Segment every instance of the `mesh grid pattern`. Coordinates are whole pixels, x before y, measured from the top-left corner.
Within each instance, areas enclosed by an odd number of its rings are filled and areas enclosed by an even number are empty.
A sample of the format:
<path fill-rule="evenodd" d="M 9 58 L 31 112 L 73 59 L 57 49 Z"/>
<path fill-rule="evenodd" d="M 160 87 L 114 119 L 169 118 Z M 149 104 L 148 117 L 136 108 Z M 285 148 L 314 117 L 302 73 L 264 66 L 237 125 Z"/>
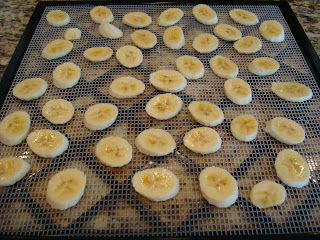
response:
<path fill-rule="evenodd" d="M 90 5 L 46 7 L 25 54 L 1 110 L 1 117 L 19 109 L 29 112 L 32 120 L 31 130 L 49 128 L 61 131 L 69 138 L 70 146 L 64 154 L 54 159 L 43 159 L 32 153 L 25 142 L 15 147 L 0 145 L 1 157 L 16 156 L 24 158 L 32 166 L 27 178 L 12 186 L 0 188 L 0 228 L 2 234 L 41 236 L 45 235 L 66 236 L 192 236 L 269 234 L 318 231 L 320 226 L 319 203 L 319 134 L 320 92 L 315 80 L 279 8 L 275 6 L 211 5 L 218 15 L 220 23 L 226 23 L 237 27 L 245 36 L 250 35 L 258 37 L 264 43 L 260 52 L 249 55 L 238 54 L 233 47 L 233 43 L 220 40 L 218 49 L 211 54 L 198 54 L 192 47 L 193 38 L 200 33 L 213 33 L 213 28 L 199 23 L 192 16 L 192 5 L 108 5 L 115 17 L 113 24 L 123 30 L 124 38 L 108 40 L 98 35 L 98 26 L 89 17 Z M 278 152 L 288 146 L 278 142 L 263 131 L 266 121 L 279 116 L 287 117 L 301 124 L 306 132 L 306 141 L 292 148 L 304 155 L 311 170 L 310 184 L 301 189 L 286 187 L 287 199 L 281 206 L 260 210 L 249 202 L 250 189 L 261 180 L 268 179 L 280 182 L 275 173 L 274 161 Z M 175 59 L 182 55 L 191 55 L 200 59 L 205 67 L 205 75 L 201 79 L 188 81 L 188 86 L 177 95 L 183 100 L 184 106 L 178 115 L 171 119 L 163 121 L 155 120 L 147 115 L 144 108 L 149 99 L 160 93 L 148 83 L 149 74 L 160 69 L 175 69 Z M 101 138 L 112 135 L 125 138 L 133 147 L 135 138 L 139 133 L 151 127 L 162 128 L 172 134 L 178 145 L 174 153 L 164 157 L 154 158 L 141 154 L 135 147 L 132 162 L 120 168 L 110 168 L 99 163 L 93 153 L 93 147 Z M 154 21 L 146 28 L 156 34 L 159 42 L 152 50 L 143 50 L 144 61 L 136 69 L 127 69 L 121 66 L 114 57 L 103 63 L 89 63 L 82 55 L 87 48 L 98 46 L 110 46 L 114 51 L 127 44 L 133 45 L 129 36 L 135 29 L 124 25 L 121 20 L 124 14 L 133 11 L 141 11 L 150 15 Z M 214 154 L 202 155 L 191 152 L 182 145 L 182 138 L 185 132 L 200 125 L 193 120 L 186 106 L 193 100 L 206 100 L 217 104 L 225 113 L 225 121 L 215 128 L 222 138 L 222 148 Z M 45 193 L 48 180 L 55 172 L 68 167 L 77 167 L 87 174 L 87 184 L 84 195 L 76 207 L 63 211 L 54 210 L 46 203 Z M 208 204 L 199 191 L 198 177 L 201 169 L 213 165 L 225 168 L 237 179 L 239 186 L 239 198 L 234 205 L 226 209 L 220 209 Z M 180 192 L 176 197 L 165 202 L 152 202 L 137 194 L 131 186 L 131 178 L 136 171 L 157 166 L 172 170 L 180 180 Z M 223 92 L 223 80 L 216 76 L 209 67 L 209 60 L 215 55 L 223 55 L 235 62 L 239 68 L 238 77 L 247 81 L 253 90 L 253 101 L 247 106 L 237 106 L 227 99 Z M 258 26 L 243 26 L 233 22 L 227 13 L 234 8 L 242 8 L 256 13 L 260 21 L 275 19 L 283 25 L 287 37 L 283 43 L 271 43 L 263 40 L 258 31 Z M 162 38 L 165 28 L 158 25 L 157 18 L 162 11 L 172 6 L 179 7 L 186 14 L 178 24 L 184 30 L 186 45 L 181 50 L 171 50 L 164 45 Z M 84 127 L 83 116 L 88 107 L 101 102 L 113 103 L 119 107 L 119 116 L 115 123 L 106 130 L 94 132 Z M 48 42 L 63 37 L 66 28 L 76 27 L 82 30 L 82 39 L 74 42 L 74 50 L 64 58 L 48 61 L 41 58 L 41 51 Z M 271 91 L 271 82 L 295 81 L 308 85 L 314 93 L 313 99 L 304 103 L 290 103 L 276 97 Z M 107 91 L 111 81 L 120 76 L 132 76 L 145 82 L 146 90 L 142 95 L 129 101 L 112 98 Z M 63 98 L 72 102 L 75 108 L 75 115 L 71 121 L 61 126 L 51 124 L 42 117 L 41 110 L 45 102 L 57 98 Z M 254 115 L 260 124 L 257 139 L 249 143 L 239 142 L 230 133 L 230 120 L 243 113 Z M 50 83 L 46 93 L 39 99 L 28 102 L 19 101 L 12 94 L 12 88 L 21 80 L 38 76 Z M 53 87 L 51 75 L 56 66 L 68 61 L 78 64 L 82 71 L 82 76 L 78 84 L 71 89 L 63 90 Z M 269 56 L 279 61 L 281 67 L 275 75 L 264 77 L 255 76 L 249 72 L 247 66 L 255 57 Z M 45 16 L 50 11 L 56 9 L 66 11 L 72 20 L 67 26 L 55 28 L 47 24 Z"/>

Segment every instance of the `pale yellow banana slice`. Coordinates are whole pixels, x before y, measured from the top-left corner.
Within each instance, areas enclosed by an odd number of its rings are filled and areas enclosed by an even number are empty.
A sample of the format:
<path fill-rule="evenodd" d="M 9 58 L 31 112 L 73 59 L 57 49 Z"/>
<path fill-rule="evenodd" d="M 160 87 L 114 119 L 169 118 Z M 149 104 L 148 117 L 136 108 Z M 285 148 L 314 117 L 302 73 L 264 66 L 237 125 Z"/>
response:
<path fill-rule="evenodd" d="M 124 15 L 123 19 L 123 23 L 134 28 L 143 28 L 151 24 L 152 20 L 152 18 L 148 15 L 142 12 L 132 12 Z"/>
<path fill-rule="evenodd" d="M 303 84 L 292 82 L 285 82 L 283 83 L 272 83 L 272 91 L 279 97 L 288 101 L 295 102 L 301 102 L 306 101 L 311 99 L 313 95 L 311 89 Z"/>
<path fill-rule="evenodd" d="M 61 171 L 57 173 L 51 177 L 48 183 L 46 194 L 46 199 L 50 206 L 55 209 L 64 210 L 76 205 L 80 200 L 84 193 L 85 188 L 86 184 L 86 175 L 82 171 L 75 168 L 66 169 Z"/>
<path fill-rule="evenodd" d="M 146 105 L 146 110 L 147 114 L 159 120 L 166 120 L 171 118 L 178 114 L 182 107 L 183 103 L 181 99 L 177 96 L 173 94 L 169 93 L 165 93 L 167 94 L 161 94 L 156 96 L 151 99 L 150 99 Z"/>
<path fill-rule="evenodd" d="M 222 141 L 219 135 L 216 131 L 211 128 L 205 127 L 201 127 L 199 128 L 195 128 L 186 133 L 183 139 L 183 144 L 189 149 L 194 152 L 204 154 L 214 153 L 220 149 Z"/>
<path fill-rule="evenodd" d="M 65 12 L 60 10 L 51 10 L 46 16 L 46 18 L 49 24 L 55 27 L 65 26 L 65 25 L 69 24 L 70 20 L 70 19 L 69 15 Z"/>
<path fill-rule="evenodd" d="M 81 39 L 81 35 L 82 33 L 80 29 L 76 28 L 68 28 L 65 33 L 65 39 L 70 41 L 71 40 L 77 40 Z"/>
<path fill-rule="evenodd" d="M 204 198 L 211 204 L 217 207 L 221 208 L 225 208 L 230 206 L 235 203 L 238 197 L 238 187 L 237 182 L 233 176 L 227 171 L 221 168 L 217 167 L 207 167 L 202 170 L 199 177 L 200 187 L 201 192 Z"/>
<path fill-rule="evenodd" d="M 203 77 L 204 73 L 205 72 L 203 63 L 197 58 L 192 56 L 188 56 L 186 55 L 179 57 L 176 61 L 176 65 L 178 70 L 182 75 L 188 79 L 198 79 L 202 77 Z"/>
<path fill-rule="evenodd" d="M 113 21 L 114 19 L 114 17 L 110 9 L 104 6 L 96 6 L 98 7 L 94 7 L 90 12 L 91 19 L 96 23 L 100 23 L 107 22 L 109 23 Z"/>
<path fill-rule="evenodd" d="M 50 122 L 54 124 L 63 124 L 69 121 L 70 121 L 74 114 L 74 108 L 71 102 L 67 101 L 63 99 L 55 99 L 48 101 L 43 107 L 42 111 L 42 115 Z"/>
<path fill-rule="evenodd" d="M 271 75 L 275 73 L 279 68 L 280 67 L 279 63 L 275 60 L 271 58 L 267 57 L 261 57 L 255 59 L 250 63 L 248 67 L 250 72 L 251 72 L 256 75 L 261 76 Z"/>
<path fill-rule="evenodd" d="M 185 39 L 183 31 L 180 27 L 176 26 L 172 26 L 172 27 L 167 28 L 164 33 L 163 38 L 164 43 L 168 48 L 173 49 L 178 49 L 182 48 L 185 44 Z"/>
<path fill-rule="evenodd" d="M 113 54 L 113 50 L 111 48 L 107 47 L 92 47 L 94 48 L 90 48 L 84 51 L 83 56 L 90 61 L 95 62 L 100 62 L 105 61 L 109 59 L 110 59 Z"/>
<path fill-rule="evenodd" d="M 234 62 L 227 58 L 220 55 L 218 55 L 211 58 L 210 62 L 210 66 L 214 73 L 219 77 L 228 79 L 235 78 L 238 74 L 238 67 Z"/>
<path fill-rule="evenodd" d="M 261 41 L 256 37 L 252 36 L 247 36 L 241 38 L 234 43 L 234 48 L 235 48 L 237 52 L 247 54 L 255 53 L 261 49 L 262 45 Z"/>
<path fill-rule="evenodd" d="M 193 42 L 193 48 L 197 51 L 201 53 L 209 53 L 217 49 L 218 45 L 218 40 L 214 35 L 207 33 L 203 33 L 205 34 L 201 34 L 196 37 L 195 38 Z"/>
<path fill-rule="evenodd" d="M 285 38 L 285 36 L 283 28 L 281 24 L 275 20 L 269 20 L 271 21 L 266 21 L 262 22 L 259 28 L 260 33 L 262 37 L 263 37 L 267 40 L 273 42 L 282 42 Z"/>
<path fill-rule="evenodd" d="M 122 30 L 121 30 L 115 26 L 109 23 L 105 22 L 101 23 L 98 29 L 100 35 L 108 39 L 117 39 L 122 37 L 123 35 L 123 34 Z"/>
<path fill-rule="evenodd" d="M 22 100 L 27 101 L 36 99 L 40 97 L 44 94 L 47 89 L 48 85 L 47 82 L 40 78 L 30 78 L 32 79 L 27 79 L 17 84 L 13 89 L 13 95 L 18 98 Z"/>
<path fill-rule="evenodd" d="M 148 49 L 152 48 L 156 45 L 157 41 L 156 35 L 147 30 L 137 30 L 130 35 L 131 39 L 136 46 L 142 49 Z"/>
<path fill-rule="evenodd" d="M 279 141 L 287 144 L 292 145 L 300 143 L 305 140 L 305 132 L 304 130 L 299 124 L 292 120 L 285 118 L 281 117 L 277 117 L 267 122 L 265 130 L 268 133 L 273 137 Z"/>
<path fill-rule="evenodd" d="M 81 74 L 81 69 L 75 64 L 71 62 L 67 62 L 60 65 L 54 70 L 52 74 L 53 80 L 53 84 L 58 88 L 62 89 L 71 88 L 77 84 L 80 78 Z"/>
<path fill-rule="evenodd" d="M 218 125 L 222 123 L 224 119 L 224 115 L 221 109 L 216 105 L 212 103 L 204 101 L 194 101 L 189 104 L 188 109 L 190 112 L 193 118 L 199 123 L 205 126 L 214 126 Z"/>
<path fill-rule="evenodd" d="M 178 194 L 179 190 L 179 181 L 175 174 L 171 171 L 163 168 L 151 168 L 153 169 L 148 169 L 140 171 L 135 174 L 132 179 L 132 184 L 134 188 L 138 193 L 152 201 L 165 201 L 169 199 L 173 198 Z"/>
<path fill-rule="evenodd" d="M 214 31 L 215 35 L 222 39 L 229 41 L 235 41 L 241 38 L 242 36 L 242 35 L 241 31 L 234 27 L 230 25 L 226 24 L 218 24 L 214 29 Z"/>
<path fill-rule="evenodd" d="M 143 56 L 141 50 L 134 46 L 132 46 L 126 45 L 128 46 L 124 46 L 117 50 L 116 57 L 120 64 L 128 68 L 133 68 L 138 66 L 142 63 L 143 59 Z"/>
<path fill-rule="evenodd" d="M 176 71 L 172 70 L 161 70 L 151 74 L 149 80 L 152 85 L 157 89 L 161 91 L 175 93 L 181 91 L 185 88 L 187 84 L 187 80 L 185 79 L 183 75 Z"/>
<path fill-rule="evenodd" d="M 245 114 L 244 115 L 240 115 L 235 118 L 231 121 L 231 131 L 233 136 L 237 139 L 241 141 L 248 142 L 253 140 L 256 138 L 258 131 L 258 123 L 254 117 L 255 116 Z"/>
<path fill-rule="evenodd" d="M 136 97 L 145 91 L 145 86 L 143 82 L 133 77 L 122 77 L 117 79 L 116 79 L 111 83 L 109 91 L 111 95 L 112 96 L 116 98 L 132 98 Z"/>
<path fill-rule="evenodd" d="M 6 157 L 8 158 L 4 158 L 0 159 L 0 187 L 3 186 L 9 186 L 14 184 L 22 179 L 28 172 L 30 168 L 30 166 L 27 162 L 22 159 L 14 157 Z"/>
<path fill-rule="evenodd" d="M 73 43 L 67 40 L 62 39 L 58 39 L 53 41 L 52 41 L 46 45 L 47 46 L 43 49 L 41 57 L 42 57 L 48 60 L 51 60 L 63 57 L 70 53 L 73 47 Z"/>
<path fill-rule="evenodd" d="M 68 148 L 69 142 L 65 135 L 59 132 L 59 131 L 47 129 L 43 129 L 39 130 L 35 130 L 35 131 L 30 133 L 27 138 L 27 142 L 31 150 L 36 154 L 41 157 L 46 158 L 54 158 L 60 155 Z"/>
<path fill-rule="evenodd" d="M 250 25 L 254 25 L 260 22 L 257 16 L 253 13 L 249 11 L 241 9 L 234 9 L 230 11 L 229 12 L 229 16 L 236 22 L 240 24 L 250 26 Z"/>
<path fill-rule="evenodd" d="M 251 203 L 261 209 L 265 208 L 272 207 L 280 205 L 285 201 L 286 195 L 286 191 L 284 187 L 282 185 L 272 181 L 265 180 L 265 181 L 260 182 L 253 187 L 250 194 Z"/>
<path fill-rule="evenodd" d="M 91 130 L 103 130 L 107 128 L 112 125 L 115 121 L 118 115 L 118 109 L 115 105 L 107 103 L 102 103 L 91 106 L 88 109 L 85 113 L 84 118 L 84 123 L 87 128 Z"/>
<path fill-rule="evenodd" d="M 128 142 L 128 141 L 122 138 L 118 137 L 107 137 L 99 141 L 95 148 L 95 154 L 99 161 L 106 165 L 106 166 L 115 167 L 121 167 L 127 164 L 131 161 L 132 157 L 132 147 Z"/>
<path fill-rule="evenodd" d="M 158 24 L 162 26 L 171 26 L 175 24 L 180 21 L 183 16 L 184 16 L 184 12 L 181 9 L 177 8 L 169 8 L 161 13 L 158 19 Z"/>
<path fill-rule="evenodd" d="M 210 6 L 203 4 L 199 4 L 194 7 L 193 8 L 192 13 L 196 20 L 203 24 L 208 25 L 213 25 L 217 23 L 218 21 L 218 17 L 216 13 Z"/>
<path fill-rule="evenodd" d="M 228 79 L 224 84 L 224 91 L 227 98 L 236 104 L 240 105 L 244 105 L 249 104 L 252 100 L 252 92 L 250 86 L 243 80 L 238 78 L 234 78 L 232 79 Z"/>

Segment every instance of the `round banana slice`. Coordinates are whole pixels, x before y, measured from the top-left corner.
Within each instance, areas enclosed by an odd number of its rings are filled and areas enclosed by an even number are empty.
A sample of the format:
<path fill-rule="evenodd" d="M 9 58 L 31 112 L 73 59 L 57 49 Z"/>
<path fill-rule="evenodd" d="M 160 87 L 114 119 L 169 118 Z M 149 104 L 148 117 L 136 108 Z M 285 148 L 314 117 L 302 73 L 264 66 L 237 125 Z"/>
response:
<path fill-rule="evenodd" d="M 73 47 L 73 43 L 70 41 L 62 39 L 58 39 L 53 41 L 52 41 L 46 45 L 46 46 L 43 50 L 41 56 L 42 57 L 48 60 L 51 60 L 63 57 L 70 53 Z"/>
<path fill-rule="evenodd" d="M 181 49 L 185 44 L 185 39 L 183 31 L 180 27 L 176 26 L 172 26 L 172 27 L 167 28 L 164 33 L 163 38 L 164 43 L 168 48 L 173 49 Z"/>
<path fill-rule="evenodd" d="M 242 33 L 236 28 L 230 25 L 226 24 L 218 24 L 214 29 L 214 31 L 215 35 L 222 39 L 229 41 L 235 41 L 241 38 L 242 37 Z"/>
<path fill-rule="evenodd" d="M 105 61 L 109 59 L 110 59 L 113 54 L 113 50 L 111 48 L 107 47 L 92 47 L 94 48 L 90 48 L 84 51 L 83 56 L 90 61 L 95 62 L 100 62 Z"/>
<path fill-rule="evenodd" d="M 69 121 L 73 117 L 74 113 L 74 108 L 71 102 L 67 101 L 63 99 L 55 99 L 48 101 L 43 107 L 42 111 L 42 115 L 50 122 L 54 124 L 63 124 Z"/>
<path fill-rule="evenodd" d="M 152 20 L 152 18 L 148 15 L 142 12 L 132 12 L 124 15 L 123 19 L 123 23 L 134 28 L 143 28 L 151 24 Z"/>
<path fill-rule="evenodd" d="M 81 69 L 75 64 L 71 62 L 67 62 L 58 66 L 52 73 L 53 81 L 54 86 L 61 89 L 71 88 L 77 84 L 80 78 L 81 74 Z"/>
<path fill-rule="evenodd" d="M 81 39 L 81 35 L 82 33 L 80 29 L 76 28 L 68 28 L 65 33 L 65 39 L 70 41 L 71 40 L 77 40 Z"/>
<path fill-rule="evenodd" d="M 148 49 L 152 48 L 156 45 L 157 41 L 156 35 L 147 30 L 137 30 L 130 35 L 131 39 L 136 46 L 142 49 Z"/>
<path fill-rule="evenodd" d="M 120 29 L 113 25 L 109 23 L 105 22 L 104 22 L 102 23 L 101 23 L 98 29 L 100 35 L 108 39 L 117 39 L 122 37 L 123 36 L 123 32 Z"/>
<path fill-rule="evenodd" d="M 140 171 L 134 174 L 132 181 L 133 188 L 140 194 L 150 200 L 155 201 L 165 201 L 169 199 L 173 198 L 178 194 L 179 190 L 179 181 L 175 174 L 171 171 L 163 168 L 151 168 L 153 169 L 148 169 Z"/>
<path fill-rule="evenodd" d="M 95 154 L 99 161 L 106 165 L 106 166 L 115 167 L 119 167 L 123 166 L 127 164 L 131 161 L 132 157 L 132 147 L 128 142 L 128 141 L 122 138 L 118 137 L 107 137 L 99 141 L 95 148 Z"/>
<path fill-rule="evenodd" d="M 142 63 L 143 59 L 143 56 L 141 50 L 134 46 L 132 46 L 126 45 L 128 46 L 124 46 L 117 50 L 116 55 L 116 57 L 120 64 L 128 68 L 133 68 L 138 66 Z"/>
<path fill-rule="evenodd" d="M 169 8 L 161 13 L 158 19 L 158 24 L 161 26 L 171 26 L 175 24 L 181 20 L 181 19 L 184 15 L 184 13 L 181 9 L 177 8 Z"/>
<path fill-rule="evenodd" d="M 282 42 L 285 38 L 284 30 L 283 29 L 282 25 L 278 22 L 274 20 L 269 20 L 271 21 L 266 21 L 262 22 L 259 28 L 260 33 L 262 37 L 263 37 L 267 40 L 273 42 Z"/>
<path fill-rule="evenodd" d="M 234 9 L 230 11 L 229 12 L 229 16 L 236 22 L 240 24 L 250 26 L 250 25 L 254 25 L 260 22 L 257 16 L 253 13 L 249 11 L 241 9 Z"/>
<path fill-rule="evenodd" d="M 205 126 L 215 126 L 222 123 L 224 119 L 224 115 L 222 111 L 219 107 L 212 103 L 204 101 L 194 101 L 189 104 L 188 108 L 193 118 L 199 123 Z"/>
<path fill-rule="evenodd" d="M 69 24 L 70 20 L 70 19 L 69 15 L 65 12 L 60 10 L 51 10 L 46 16 L 46 18 L 49 24 L 55 27 L 65 26 L 65 25 Z"/>
<path fill-rule="evenodd" d="M 155 118 L 159 120 L 166 120 L 171 118 L 178 114 L 182 107 L 183 103 L 181 99 L 177 96 L 173 94 L 169 93 L 165 93 L 167 94 L 161 94 L 156 96 L 149 100 L 147 104 L 146 105 L 146 111 L 148 115 Z"/>
<path fill-rule="evenodd" d="M 231 121 L 231 131 L 233 136 L 237 139 L 241 141 L 248 142 L 253 140 L 256 138 L 258 131 L 258 123 L 255 118 L 251 115 L 243 114 L 245 115 L 240 115 L 235 118 Z"/>
<path fill-rule="evenodd" d="M 293 102 L 303 102 L 311 99 L 313 95 L 311 89 L 303 84 L 292 82 L 286 82 L 282 83 L 272 83 L 272 91 L 279 97 L 285 100 Z"/>
<path fill-rule="evenodd" d="M 243 80 L 238 78 L 234 78 L 232 79 L 228 79 L 224 84 L 224 90 L 226 97 L 234 103 L 240 105 L 244 105 L 249 104 L 252 100 L 252 92 L 250 86 Z"/>
<path fill-rule="evenodd" d="M 27 79 L 17 84 L 13 89 L 13 95 L 18 98 L 22 100 L 27 101 L 36 99 L 40 97 L 44 94 L 47 89 L 48 85 L 47 82 L 40 78 L 30 78 L 32 79 Z"/>
<path fill-rule="evenodd" d="M 107 128 L 112 125 L 115 121 L 118 115 L 118 109 L 115 105 L 107 103 L 102 103 L 91 106 L 88 109 L 85 113 L 84 118 L 84 123 L 87 128 L 91 130 L 103 130 Z"/>
<path fill-rule="evenodd" d="M 284 187 L 276 182 L 270 181 L 265 180 L 265 181 L 260 182 L 253 187 L 250 194 L 251 203 L 261 209 L 265 208 L 272 207 L 280 205 L 285 201 L 286 195 L 286 191 Z"/>
<path fill-rule="evenodd" d="M 95 6 L 90 12 L 91 19 L 96 23 L 111 22 L 114 20 L 114 17 L 110 9 L 104 6 Z"/>
<path fill-rule="evenodd" d="M 187 80 L 185 79 L 183 75 L 176 71 L 172 70 L 161 70 L 151 74 L 149 80 L 152 85 L 157 89 L 161 91 L 175 93 L 181 91 L 185 88 L 187 84 Z"/>
<path fill-rule="evenodd" d="M 50 206 L 55 209 L 64 210 L 76 205 L 80 200 L 83 195 L 86 184 L 86 175 L 82 171 L 75 168 L 70 168 L 59 172 L 52 176 L 48 183 L 46 194 L 46 199 Z"/>
<path fill-rule="evenodd" d="M 116 98 L 132 98 L 136 97 L 145 91 L 145 86 L 143 82 L 133 77 L 122 77 L 115 80 L 111 83 L 109 91 L 111 95 L 112 96 Z"/>
<path fill-rule="evenodd" d="M 176 65 L 178 70 L 182 75 L 188 79 L 198 79 L 204 76 L 204 66 L 202 62 L 197 58 L 192 56 L 185 56 L 187 55 L 179 57 L 176 61 Z"/>
<path fill-rule="evenodd" d="M 195 128 L 186 133 L 183 139 L 183 144 L 189 149 L 194 152 L 204 154 L 214 153 L 220 149 L 222 141 L 219 135 L 216 131 L 211 128 L 205 127 L 201 127 L 199 128 Z"/>
<path fill-rule="evenodd" d="M 4 158 L 0 159 L 0 186 L 9 186 L 14 184 L 22 179 L 28 172 L 30 168 L 30 166 L 27 162 L 22 159 L 14 157 L 6 157 L 8 158 Z"/>
<path fill-rule="evenodd" d="M 305 138 L 305 132 L 304 130 L 299 124 L 292 120 L 285 118 L 281 117 L 277 117 L 267 122 L 265 130 L 268 133 L 273 137 L 279 141 L 286 144 L 291 145 L 297 144 L 302 142 Z"/>
<path fill-rule="evenodd" d="M 208 25 L 213 25 L 217 23 L 218 21 L 218 17 L 216 13 L 210 6 L 203 4 L 199 4 L 194 7 L 193 8 L 192 13 L 196 20 L 203 24 Z"/>
<path fill-rule="evenodd" d="M 221 208 L 225 208 L 230 206 L 235 203 L 238 197 L 238 187 L 237 182 L 233 176 L 227 171 L 221 168 L 217 167 L 207 167 L 202 170 L 199 177 L 200 187 L 201 192 L 204 198 L 211 204 L 217 207 Z"/>
<path fill-rule="evenodd" d="M 47 129 L 42 129 L 40 130 L 36 130 L 28 135 L 27 140 L 27 142 L 31 150 L 36 154 L 41 157 L 46 158 L 54 158 L 60 155 L 68 148 L 69 142 L 65 135 L 59 132 L 59 131 Z"/>
<path fill-rule="evenodd" d="M 256 75 L 261 76 L 271 75 L 275 73 L 279 68 L 280 67 L 279 63 L 275 60 L 271 58 L 267 57 L 261 57 L 255 59 L 250 63 L 248 67 L 250 72 L 251 72 Z"/>
<path fill-rule="evenodd" d="M 211 58 L 210 62 L 210 66 L 214 73 L 219 77 L 228 79 L 235 78 L 238 74 L 238 67 L 234 62 L 227 58 L 220 55 L 218 55 Z"/>
<path fill-rule="evenodd" d="M 197 51 L 201 53 L 209 53 L 217 49 L 218 45 L 218 40 L 214 35 L 207 33 L 203 33 L 205 34 L 201 34 L 196 37 L 195 38 L 193 42 L 193 48 Z"/>
<path fill-rule="evenodd" d="M 256 37 L 252 36 L 247 36 L 241 38 L 234 43 L 234 48 L 235 48 L 237 52 L 247 54 L 255 53 L 261 49 L 262 45 L 261 41 Z"/>

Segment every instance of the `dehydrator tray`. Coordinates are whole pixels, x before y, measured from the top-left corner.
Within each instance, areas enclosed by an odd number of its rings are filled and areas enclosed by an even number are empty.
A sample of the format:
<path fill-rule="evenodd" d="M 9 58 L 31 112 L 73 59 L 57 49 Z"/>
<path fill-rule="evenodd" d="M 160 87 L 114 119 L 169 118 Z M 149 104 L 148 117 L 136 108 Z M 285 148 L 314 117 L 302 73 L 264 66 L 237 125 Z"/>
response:
<path fill-rule="evenodd" d="M 68 137 L 70 145 L 64 154 L 54 159 L 43 159 L 32 153 L 25 141 L 13 147 L 0 144 L 0 157 L 17 156 L 26 160 L 32 166 L 26 178 L 12 186 L 0 188 L 0 236 L 5 237 L 71 236 L 76 237 L 129 237 L 198 238 L 211 236 L 232 238 L 236 236 L 284 236 L 291 233 L 295 237 L 317 236 L 320 225 L 320 166 L 320 119 L 319 60 L 311 45 L 289 6 L 287 2 L 213 2 L 207 3 L 218 13 L 219 23 L 228 23 L 240 29 L 243 35 L 257 36 L 263 43 L 262 49 L 255 54 L 245 55 L 236 52 L 232 43 L 219 39 L 219 48 L 210 54 L 198 54 L 191 46 L 195 36 L 203 32 L 213 33 L 213 27 L 201 24 L 192 17 L 192 8 L 196 3 L 148 3 L 136 5 L 117 2 L 89 2 L 43 2 L 39 3 L 26 29 L 0 84 L 1 118 L 19 108 L 31 114 L 31 130 L 46 128 L 58 130 Z M 192 55 L 200 59 L 206 68 L 204 77 L 197 80 L 189 80 L 186 88 L 177 94 L 185 104 L 178 115 L 169 120 L 161 121 L 149 117 L 145 111 L 146 102 L 160 92 L 149 84 L 149 74 L 161 69 L 175 69 L 175 59 L 182 55 Z M 301 189 L 285 186 L 288 196 L 282 205 L 260 210 L 250 203 L 249 194 L 252 187 L 260 181 L 268 179 L 281 183 L 275 174 L 274 163 L 277 153 L 284 148 L 292 148 L 302 154 L 310 167 L 311 173 L 309 184 Z M 93 147 L 102 138 L 108 136 L 119 136 L 125 138 L 133 147 L 135 138 L 140 132 L 151 127 L 164 129 L 173 135 L 177 144 L 176 151 L 164 157 L 150 157 L 142 154 L 134 147 L 133 159 L 129 164 L 119 168 L 110 168 L 99 163 L 93 154 Z M 122 67 L 114 57 L 102 63 L 90 63 L 82 55 L 87 48 L 98 46 L 109 46 L 115 51 L 120 47 L 128 44 L 133 45 L 129 35 L 136 30 L 121 23 L 123 15 L 134 11 L 141 11 L 151 15 L 153 22 L 146 28 L 157 35 L 158 43 L 153 49 L 142 51 L 144 58 L 140 66 L 133 69 Z M 225 121 L 214 128 L 222 137 L 222 147 L 218 152 L 206 155 L 195 154 L 183 146 L 182 139 L 185 132 L 200 125 L 193 120 L 187 109 L 188 104 L 195 100 L 207 100 L 216 104 L 224 111 Z M 45 199 L 46 186 L 50 177 L 58 171 L 70 167 L 76 167 L 84 171 L 87 176 L 87 183 L 83 197 L 75 207 L 62 211 L 51 209 Z M 214 165 L 226 169 L 237 179 L 239 187 L 239 198 L 231 207 L 223 209 L 210 205 L 200 194 L 198 176 L 203 168 Z M 131 178 L 136 171 L 157 166 L 167 168 L 176 174 L 180 182 L 180 191 L 176 197 L 164 202 L 152 202 L 136 193 L 131 184 Z M 237 106 L 226 98 L 223 91 L 224 80 L 216 76 L 209 67 L 209 60 L 216 55 L 227 56 L 239 66 L 239 78 L 246 80 L 252 88 L 253 100 L 249 105 Z M 227 13 L 233 8 L 241 8 L 254 12 L 261 22 L 273 19 L 283 24 L 286 38 L 282 43 L 269 43 L 259 35 L 258 26 L 243 26 L 232 21 Z M 307 133 L 304 142 L 295 146 L 288 146 L 277 141 L 264 132 L 266 121 L 279 116 L 289 118 L 301 124 Z M 182 27 L 187 42 L 181 50 L 171 50 L 164 45 L 162 38 L 165 28 L 158 25 L 157 20 L 160 13 L 170 7 L 178 7 L 186 14 L 176 25 Z M 102 102 L 114 103 L 119 109 L 119 115 L 115 123 L 105 130 L 93 132 L 84 127 L 83 114 L 89 106 Z M 55 39 L 63 38 L 65 30 L 71 27 L 76 27 L 82 30 L 81 40 L 75 40 L 72 52 L 65 57 L 49 61 L 40 57 L 42 50 L 47 43 Z M 95 5 L 104 5 L 111 9 L 115 17 L 114 24 L 124 31 L 124 38 L 108 40 L 98 35 L 98 25 L 91 20 L 89 12 Z M 310 87 L 314 94 L 311 100 L 301 103 L 291 103 L 280 99 L 270 91 L 271 83 L 293 81 L 303 83 Z M 71 101 L 75 108 L 75 115 L 71 121 L 63 125 L 51 125 L 40 113 L 47 100 L 61 98 Z M 108 91 L 109 84 L 118 76 L 132 76 L 144 82 L 146 86 L 145 92 L 135 99 L 121 100 L 111 97 Z M 236 140 L 230 133 L 230 122 L 235 116 L 246 113 L 254 115 L 260 124 L 256 140 L 246 143 Z M 75 87 L 65 90 L 54 88 L 51 75 L 56 66 L 69 60 L 81 67 L 82 74 L 81 79 Z M 18 82 L 31 77 L 41 77 L 50 84 L 45 94 L 37 100 L 23 102 L 13 96 L 12 89 Z M 255 76 L 248 71 L 248 65 L 255 57 L 271 57 L 280 62 L 280 69 L 274 75 L 263 77 Z M 45 17 L 48 12 L 55 9 L 66 11 L 72 19 L 67 26 L 55 28 L 48 24 Z"/>

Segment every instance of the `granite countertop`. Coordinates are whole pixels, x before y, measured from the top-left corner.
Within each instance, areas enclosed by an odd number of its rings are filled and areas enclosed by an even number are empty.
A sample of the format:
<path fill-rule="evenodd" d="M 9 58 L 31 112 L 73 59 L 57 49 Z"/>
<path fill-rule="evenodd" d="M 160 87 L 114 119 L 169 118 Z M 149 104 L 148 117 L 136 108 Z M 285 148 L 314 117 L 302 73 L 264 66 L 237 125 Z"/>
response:
<path fill-rule="evenodd" d="M 1 79 L 22 34 L 39 0 L 0 0 L 0 79 Z M 318 55 L 320 55 L 320 0 L 288 0 L 292 8 L 301 24 L 314 47 Z"/>

